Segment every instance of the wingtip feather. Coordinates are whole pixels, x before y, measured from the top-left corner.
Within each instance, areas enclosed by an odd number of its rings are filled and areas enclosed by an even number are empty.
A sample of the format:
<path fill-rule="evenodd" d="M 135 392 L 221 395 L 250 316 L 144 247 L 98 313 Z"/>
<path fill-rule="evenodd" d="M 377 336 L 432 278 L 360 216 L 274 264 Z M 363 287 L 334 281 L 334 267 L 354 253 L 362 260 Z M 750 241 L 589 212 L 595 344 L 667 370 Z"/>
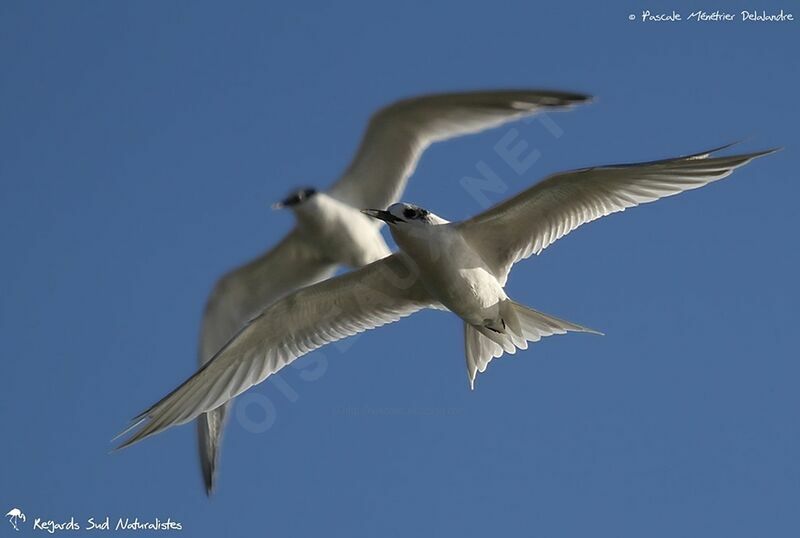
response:
<path fill-rule="evenodd" d="M 130 424 L 123 430 L 114 436 L 110 441 L 112 443 L 125 436 L 142 424 L 145 420 L 145 417 L 141 416 L 137 416 L 132 419 Z M 115 451 L 124 448 L 124 444 L 114 449 Z"/>
<path fill-rule="evenodd" d="M 686 160 L 701 159 L 705 159 L 724 150 L 740 144 L 744 141 L 740 140 L 725 144 L 699 153 L 691 154 L 682 158 Z M 782 150 L 784 147 L 776 147 L 764 150 L 737 155 L 733 155 L 730 157 L 741 157 L 745 158 L 749 161 L 757 158 L 775 153 Z"/>

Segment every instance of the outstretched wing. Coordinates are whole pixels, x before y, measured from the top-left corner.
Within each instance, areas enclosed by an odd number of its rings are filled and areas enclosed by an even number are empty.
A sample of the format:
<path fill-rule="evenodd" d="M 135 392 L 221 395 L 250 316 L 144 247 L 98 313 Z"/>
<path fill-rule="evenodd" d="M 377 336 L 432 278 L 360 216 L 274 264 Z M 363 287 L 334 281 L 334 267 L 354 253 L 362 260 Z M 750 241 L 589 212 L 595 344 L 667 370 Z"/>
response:
<path fill-rule="evenodd" d="M 202 321 L 198 358 L 201 366 L 211 359 L 234 334 L 250 319 L 270 304 L 285 294 L 328 278 L 334 274 L 336 265 L 323 257 L 315 246 L 306 240 L 300 230 L 294 229 L 279 244 L 263 255 L 223 276 L 216 284 L 208 300 Z M 227 403 L 198 418 L 197 426 L 200 460 L 206 491 L 212 492 L 220 446 L 228 408 Z"/>
<path fill-rule="evenodd" d="M 164 398 L 134 419 L 134 423 L 120 435 L 139 428 L 120 448 L 133 444 L 174 425 L 184 423 L 223 404 L 255 384 L 259 383 L 295 359 L 313 350 L 351 335 L 395 321 L 423 308 L 436 306 L 418 279 L 415 266 L 402 254 L 395 254 L 357 270 L 297 291 L 275 302 L 249 323 L 195 374 Z"/>
<path fill-rule="evenodd" d="M 506 90 L 429 95 L 402 100 L 378 111 L 371 119 L 356 156 L 343 176 L 329 191 L 330 195 L 356 208 L 385 208 L 399 199 L 423 151 L 432 143 L 463 135 L 479 132 L 534 113 L 544 108 L 563 107 L 587 101 L 589 97 L 584 95 L 552 91 L 530 90 Z"/>
<path fill-rule="evenodd" d="M 258 258 L 228 273 L 218 280 L 207 302 L 202 321 L 198 359 L 201 366 L 210 359 L 245 323 L 275 300 L 299 288 L 307 286 L 329 277 L 336 271 L 336 265 L 323 257 L 314 245 L 305 240 L 301 231 L 295 228 L 276 246 Z"/>
<path fill-rule="evenodd" d="M 504 282 L 513 264 L 543 250 L 555 241 L 583 224 L 625 209 L 703 186 L 726 177 L 736 169 L 759 157 L 777 150 L 722 157 L 709 157 L 713 153 L 723 148 L 684 157 L 643 163 L 616 165 L 585 169 L 556 174 L 514 197 L 460 224 L 460 228 L 468 242 L 478 250 L 497 278 Z"/>

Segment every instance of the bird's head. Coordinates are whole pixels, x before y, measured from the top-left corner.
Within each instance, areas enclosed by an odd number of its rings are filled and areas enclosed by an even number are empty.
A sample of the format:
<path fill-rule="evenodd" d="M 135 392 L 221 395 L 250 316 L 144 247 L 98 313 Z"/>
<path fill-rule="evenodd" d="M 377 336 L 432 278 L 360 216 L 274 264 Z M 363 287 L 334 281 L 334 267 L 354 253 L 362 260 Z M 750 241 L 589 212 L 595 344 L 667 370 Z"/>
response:
<path fill-rule="evenodd" d="M 448 221 L 421 207 L 407 203 L 395 203 L 388 207 L 387 210 L 367 209 L 363 209 L 362 213 L 374 218 L 385 221 L 392 226 L 421 225 L 435 225 L 447 223 Z"/>
<path fill-rule="evenodd" d="M 273 209 L 295 208 L 307 202 L 317 194 L 317 189 L 306 187 L 297 190 L 291 193 L 283 200 L 272 205 Z"/>

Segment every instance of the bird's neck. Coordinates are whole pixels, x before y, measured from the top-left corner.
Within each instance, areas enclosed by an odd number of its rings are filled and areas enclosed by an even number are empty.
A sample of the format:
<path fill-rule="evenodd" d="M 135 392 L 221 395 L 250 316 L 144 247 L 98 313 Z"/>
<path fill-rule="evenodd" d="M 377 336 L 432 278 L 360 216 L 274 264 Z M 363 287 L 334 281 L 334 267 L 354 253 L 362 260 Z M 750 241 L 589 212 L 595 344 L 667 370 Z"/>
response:
<path fill-rule="evenodd" d="M 445 225 L 402 224 L 390 227 L 391 233 L 399 248 L 415 261 L 423 266 L 440 262 L 442 258 L 448 255 L 454 245 L 460 242 L 460 236 L 455 228 Z"/>

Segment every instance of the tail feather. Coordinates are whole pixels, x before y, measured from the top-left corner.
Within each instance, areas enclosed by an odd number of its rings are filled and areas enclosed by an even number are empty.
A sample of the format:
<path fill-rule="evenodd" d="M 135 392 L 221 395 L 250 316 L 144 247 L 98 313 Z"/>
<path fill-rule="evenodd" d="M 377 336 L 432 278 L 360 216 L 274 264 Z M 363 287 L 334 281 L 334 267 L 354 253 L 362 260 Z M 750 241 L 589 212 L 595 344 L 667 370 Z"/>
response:
<path fill-rule="evenodd" d="M 519 317 L 525 339 L 531 342 L 535 342 L 544 337 L 554 334 L 564 334 L 567 332 L 584 332 L 599 335 L 603 335 L 603 333 L 578 324 L 573 323 L 532 309 L 508 299 L 501 308 L 501 311 L 505 310 L 504 314 L 510 311 Z"/>
<path fill-rule="evenodd" d="M 604 333 L 528 308 L 507 298 L 501 305 L 500 313 L 506 328 L 504 332 L 499 333 L 492 329 L 465 323 L 466 364 L 470 388 L 474 390 L 474 383 L 478 372 L 484 372 L 490 361 L 501 356 L 504 352 L 512 354 L 518 349 L 527 349 L 527 342 L 536 342 L 547 336 L 572 332 L 583 332 L 600 335 Z"/>
<path fill-rule="evenodd" d="M 516 348 L 507 329 L 502 332 L 498 332 L 483 326 L 476 327 L 480 334 L 496 344 L 499 349 L 496 356 L 500 356 L 504 352 L 509 354 L 513 354 L 516 352 Z"/>
<path fill-rule="evenodd" d="M 229 402 L 197 418 L 198 443 L 200 454 L 200 461 L 206 493 L 209 497 L 214 492 L 220 448 L 221 439 L 231 402 Z"/>
<path fill-rule="evenodd" d="M 503 353 L 503 348 L 497 343 L 482 333 L 480 328 L 465 323 L 465 334 L 466 362 L 470 387 L 474 390 L 474 382 L 478 372 L 483 372 L 492 358 L 500 357 Z"/>
<path fill-rule="evenodd" d="M 508 332 L 514 345 L 518 348 L 523 350 L 527 349 L 528 345 L 522 327 L 522 320 L 514 308 L 509 308 L 505 310 L 504 318 L 509 330 Z"/>

